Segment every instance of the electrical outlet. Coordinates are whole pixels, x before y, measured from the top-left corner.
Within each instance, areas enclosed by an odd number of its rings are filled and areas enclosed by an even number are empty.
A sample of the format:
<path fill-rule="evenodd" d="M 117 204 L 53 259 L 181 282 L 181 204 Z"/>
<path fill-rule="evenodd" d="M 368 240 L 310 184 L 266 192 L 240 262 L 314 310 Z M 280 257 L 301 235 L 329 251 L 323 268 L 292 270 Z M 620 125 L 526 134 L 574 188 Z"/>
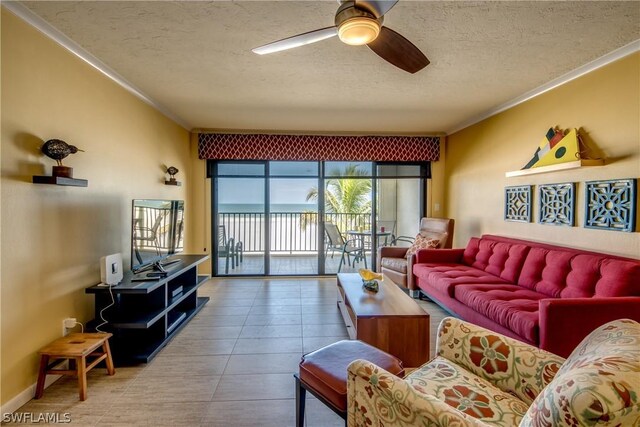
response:
<path fill-rule="evenodd" d="M 62 336 L 66 336 L 68 332 L 68 330 L 76 326 L 77 322 L 77 318 L 67 318 L 63 320 L 63 324 L 62 329 L 63 327 Z"/>

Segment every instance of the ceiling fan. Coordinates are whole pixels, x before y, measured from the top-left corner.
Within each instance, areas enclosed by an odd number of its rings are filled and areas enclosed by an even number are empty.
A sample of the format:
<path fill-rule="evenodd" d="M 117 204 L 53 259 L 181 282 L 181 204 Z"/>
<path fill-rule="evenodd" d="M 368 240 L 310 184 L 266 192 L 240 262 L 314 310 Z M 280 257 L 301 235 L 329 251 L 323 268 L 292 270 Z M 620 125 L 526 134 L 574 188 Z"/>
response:
<path fill-rule="evenodd" d="M 384 16 L 399 0 L 341 0 L 335 16 L 335 25 L 301 34 L 277 41 L 252 49 L 253 52 L 261 55 L 273 53 L 313 43 L 333 37 L 337 35 L 342 42 L 351 45 L 366 45 L 379 56 L 393 65 L 410 73 L 415 73 L 426 67 L 430 63 L 426 56 L 411 42 L 398 33 L 382 25 Z"/>

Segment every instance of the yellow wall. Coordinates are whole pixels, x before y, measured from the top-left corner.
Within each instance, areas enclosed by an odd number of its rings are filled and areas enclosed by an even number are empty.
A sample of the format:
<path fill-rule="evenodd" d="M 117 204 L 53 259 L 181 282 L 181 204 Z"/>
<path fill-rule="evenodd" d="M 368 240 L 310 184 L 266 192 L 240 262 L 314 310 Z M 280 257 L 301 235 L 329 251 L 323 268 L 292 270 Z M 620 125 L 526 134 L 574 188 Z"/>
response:
<path fill-rule="evenodd" d="M 84 288 L 99 282 L 99 257 L 120 251 L 125 257 L 125 269 L 129 263 L 131 198 L 187 199 L 189 188 L 186 181 L 182 187 L 164 186 L 164 165 L 173 165 L 180 169 L 179 180 L 187 181 L 190 166 L 189 133 L 5 10 L 2 10 L 2 97 L 1 148 L 2 152 L 1 211 L 1 387 L 1 400 L 3 405 L 35 382 L 39 348 L 61 335 L 61 319 L 72 316 L 83 322 L 93 317 L 93 297 L 84 293 Z M 32 175 L 50 174 L 53 161 L 40 154 L 39 149 L 44 140 L 53 138 L 62 139 L 85 150 L 64 160 L 65 165 L 74 167 L 74 177 L 89 179 L 89 188 L 80 188 L 31 184 Z M 188 223 L 187 233 L 193 234 Z"/>
<path fill-rule="evenodd" d="M 189 219 L 193 224 L 190 240 L 195 253 L 212 254 L 211 241 L 211 179 L 206 179 L 206 160 L 200 160 L 198 157 L 198 133 L 193 133 L 191 136 L 190 148 L 191 162 L 189 179 L 190 183 L 190 192 L 189 196 L 191 202 L 190 215 Z M 199 267 L 200 274 L 211 274 L 212 270 L 210 259 Z"/>
<path fill-rule="evenodd" d="M 445 180 L 446 160 L 446 137 L 442 136 L 440 139 L 440 153 L 439 160 L 431 163 L 431 170 L 432 178 L 428 180 L 425 212 L 428 217 L 445 217 L 445 188 L 444 184 Z"/>
<path fill-rule="evenodd" d="M 504 235 L 553 243 L 640 258 L 640 234 L 588 229 L 584 229 L 584 182 L 590 180 L 626 178 L 637 178 L 640 173 L 640 54 L 636 53 L 582 77 L 520 105 L 456 133 L 448 137 L 445 180 L 447 215 L 456 219 L 455 247 L 465 246 L 470 237 L 488 233 Z M 548 128 L 556 125 L 562 128 L 580 128 L 589 145 L 599 148 L 608 160 L 604 166 L 510 178 L 505 178 L 505 172 L 520 169 L 531 157 Z M 537 184 L 577 182 L 577 221 L 575 227 L 560 227 L 537 224 Z M 534 184 L 534 222 L 528 224 L 503 221 L 504 186 Z"/>

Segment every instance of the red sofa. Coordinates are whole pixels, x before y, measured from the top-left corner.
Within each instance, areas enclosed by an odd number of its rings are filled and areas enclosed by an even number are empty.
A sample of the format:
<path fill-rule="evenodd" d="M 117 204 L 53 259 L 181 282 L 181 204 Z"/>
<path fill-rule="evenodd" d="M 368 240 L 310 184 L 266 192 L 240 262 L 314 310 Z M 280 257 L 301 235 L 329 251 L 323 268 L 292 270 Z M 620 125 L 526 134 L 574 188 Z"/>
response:
<path fill-rule="evenodd" d="M 413 268 L 414 282 L 424 294 L 453 314 L 463 319 L 562 356 L 566 358 L 579 342 L 594 329 L 609 321 L 621 318 L 630 318 L 640 322 L 640 260 L 485 234 L 480 238 L 472 238 L 465 249 L 419 250 Z"/>

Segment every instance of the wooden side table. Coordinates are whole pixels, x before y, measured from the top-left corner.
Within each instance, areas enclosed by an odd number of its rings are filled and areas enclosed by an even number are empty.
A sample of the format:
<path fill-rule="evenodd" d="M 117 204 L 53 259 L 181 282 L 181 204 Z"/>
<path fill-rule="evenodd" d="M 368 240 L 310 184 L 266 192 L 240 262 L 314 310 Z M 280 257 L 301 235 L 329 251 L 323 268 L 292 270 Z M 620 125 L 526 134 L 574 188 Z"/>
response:
<path fill-rule="evenodd" d="M 115 371 L 108 340 L 113 335 L 109 333 L 73 333 L 54 341 L 39 351 L 41 357 L 35 399 L 41 398 L 43 394 L 46 375 L 50 374 L 59 375 L 77 375 L 79 386 L 79 395 L 81 402 L 87 399 L 87 384 L 86 373 L 105 359 L 108 375 L 114 375 Z M 68 359 L 71 365 L 69 370 L 51 369 L 51 362 L 60 359 Z M 87 366 L 87 357 L 96 357 L 90 361 Z M 98 350 L 101 346 L 102 351 Z"/>

